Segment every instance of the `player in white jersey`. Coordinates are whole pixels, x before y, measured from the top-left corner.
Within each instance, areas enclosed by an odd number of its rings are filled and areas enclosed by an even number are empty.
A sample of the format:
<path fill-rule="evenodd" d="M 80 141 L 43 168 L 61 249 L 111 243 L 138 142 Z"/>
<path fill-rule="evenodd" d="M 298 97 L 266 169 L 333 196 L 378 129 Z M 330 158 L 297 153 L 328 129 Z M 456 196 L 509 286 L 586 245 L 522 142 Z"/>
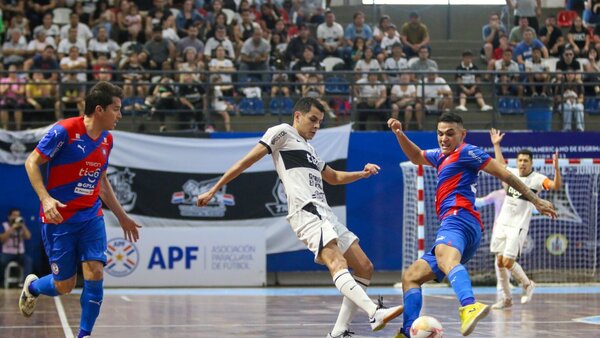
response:
<path fill-rule="evenodd" d="M 516 260 L 521 251 L 528 232 L 530 221 L 534 206 L 529 202 L 521 198 L 521 194 L 508 186 L 506 190 L 506 196 L 493 230 L 490 248 L 495 255 L 499 274 L 499 282 L 502 288 L 503 298 L 493 305 L 492 309 L 504 309 L 512 306 L 512 297 L 510 289 L 508 271 L 523 286 L 523 295 L 521 299 L 521 304 L 526 304 L 531 300 L 536 284 L 530 280 L 520 265 Z M 553 155 L 553 163 L 555 170 L 555 175 L 553 180 L 533 170 L 533 154 L 528 150 L 520 150 L 517 155 L 517 168 L 506 168 L 516 176 L 536 194 L 543 190 L 559 190 L 562 184 L 562 180 L 558 160 L 558 151 Z M 500 144 L 505 134 L 492 128 L 490 133 L 495 153 L 496 160 L 505 163 L 501 150 Z"/>
<path fill-rule="evenodd" d="M 257 145 L 244 157 L 227 170 L 217 183 L 207 192 L 197 197 L 197 205 L 205 206 L 213 199 L 217 191 L 267 154 L 271 154 L 278 174 L 286 191 L 289 209 L 287 217 L 295 233 L 315 255 L 315 261 L 327 266 L 331 274 L 335 285 L 344 297 L 336 323 L 328 337 L 350 337 L 349 325 L 356 310 L 360 308 L 367 312 L 373 332 L 382 329 L 388 322 L 401 314 L 403 310 L 402 306 L 387 308 L 383 307 L 380 300 L 377 305 L 367 296 L 366 289 L 370 282 L 373 271 L 373 265 L 359 245 L 357 237 L 338 221 L 328 204 L 323 189 L 323 180 L 332 185 L 347 184 L 377 174 L 380 168 L 373 164 L 366 164 L 362 171 L 348 172 L 335 170 L 322 161 L 308 141 L 313 138 L 319 129 L 324 117 L 325 108 L 316 98 L 303 97 L 294 106 L 294 121 L 292 126 L 284 123 L 268 129 Z M 352 275 L 348 268 L 354 270 Z"/>

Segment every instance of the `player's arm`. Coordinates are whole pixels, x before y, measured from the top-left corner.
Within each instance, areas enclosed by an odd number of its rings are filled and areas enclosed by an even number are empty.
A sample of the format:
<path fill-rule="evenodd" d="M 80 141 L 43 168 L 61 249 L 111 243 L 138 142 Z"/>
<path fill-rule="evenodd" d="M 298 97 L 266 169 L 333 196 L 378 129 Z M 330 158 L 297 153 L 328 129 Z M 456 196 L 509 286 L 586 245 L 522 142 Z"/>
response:
<path fill-rule="evenodd" d="M 562 177 L 559 165 L 558 156 L 558 152 L 557 150 L 553 156 L 553 164 L 555 171 L 555 175 L 553 180 L 549 180 L 546 182 L 544 182 L 544 188 L 548 189 L 549 190 L 558 190 L 561 188 L 562 184 Z"/>
<path fill-rule="evenodd" d="M 322 176 L 325 181 L 329 184 L 333 185 L 337 185 L 348 184 L 364 178 L 368 178 L 372 175 L 377 175 L 380 169 L 378 165 L 367 163 L 362 171 L 352 171 L 354 172 L 339 171 L 331 168 L 330 166 L 326 165 L 324 170 L 322 172 Z"/>
<path fill-rule="evenodd" d="M 138 229 L 142 226 L 138 224 L 130 217 L 129 217 L 118 201 L 116 196 L 105 171 L 102 175 L 100 183 L 100 191 L 99 196 L 109 209 L 114 213 L 123 229 L 125 238 L 130 241 L 135 242 L 139 239 L 139 234 Z"/>
<path fill-rule="evenodd" d="M 197 197 L 197 206 L 206 206 L 223 185 L 227 184 L 241 174 L 245 170 L 268 154 L 268 150 L 266 146 L 260 143 L 259 143 L 241 159 L 228 169 L 215 185 L 208 191 L 202 194 Z"/>
<path fill-rule="evenodd" d="M 518 178 L 496 161 L 489 161 L 487 165 L 483 168 L 484 171 L 500 179 L 507 184 L 515 189 L 527 200 L 533 204 L 540 213 L 556 219 L 557 214 L 552 203 L 549 202 L 540 198 L 534 193 Z"/>
<path fill-rule="evenodd" d="M 44 213 L 46 219 L 45 223 L 53 223 L 57 224 L 62 222 L 63 219 L 57 208 L 63 208 L 67 206 L 51 197 L 44 184 L 39 166 L 49 161 L 35 150 L 26 158 L 25 166 L 29 179 L 37 195 L 41 202 Z"/>
<path fill-rule="evenodd" d="M 395 134 L 399 144 L 401 148 L 410 161 L 414 164 L 419 165 L 430 165 L 429 161 L 424 157 L 423 152 L 420 148 L 409 139 L 402 130 L 402 126 L 401 122 L 396 119 L 391 118 L 387 121 L 388 126 Z"/>
<path fill-rule="evenodd" d="M 501 164 L 505 166 L 506 166 L 506 162 L 501 150 L 500 144 L 503 139 L 505 135 L 505 133 L 501 133 L 500 130 L 495 130 L 497 129 L 493 128 L 491 129 L 490 130 L 490 138 L 494 148 L 495 160 L 499 162 Z"/>

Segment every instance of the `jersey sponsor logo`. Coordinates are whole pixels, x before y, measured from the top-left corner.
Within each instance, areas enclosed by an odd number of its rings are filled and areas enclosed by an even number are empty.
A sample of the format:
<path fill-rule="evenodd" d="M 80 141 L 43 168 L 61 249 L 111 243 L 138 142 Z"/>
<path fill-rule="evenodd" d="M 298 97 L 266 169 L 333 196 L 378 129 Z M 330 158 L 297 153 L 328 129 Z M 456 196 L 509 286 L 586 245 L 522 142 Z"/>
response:
<path fill-rule="evenodd" d="M 110 275 L 116 277 L 124 277 L 132 273 L 138 265 L 139 259 L 139 252 L 134 243 L 122 238 L 113 238 L 107 242 L 107 249 L 105 253 L 107 260 L 105 271 Z"/>
<path fill-rule="evenodd" d="M 317 158 L 305 150 L 287 150 L 280 152 L 285 168 L 288 170 L 295 168 L 308 168 L 312 169 L 319 170 L 318 165 L 319 162 Z"/>
<path fill-rule="evenodd" d="M 101 174 L 101 168 L 96 168 L 95 170 L 91 170 L 87 168 L 82 168 L 81 170 L 80 168 L 79 176 L 82 177 L 86 177 L 89 183 L 94 183 L 97 181 Z"/>
<path fill-rule="evenodd" d="M 115 193 L 117 199 L 124 209 L 124 210 L 128 212 L 134 209 L 137 198 L 137 193 L 132 190 L 133 178 L 137 175 L 128 168 L 121 170 L 111 166 L 109 166 L 107 170 L 107 177 Z"/>
<path fill-rule="evenodd" d="M 211 201 L 204 207 L 200 207 L 196 206 L 197 196 L 206 192 L 218 181 L 219 177 L 208 180 L 200 181 L 190 179 L 185 182 L 182 187 L 182 191 L 172 193 L 171 200 L 171 204 L 177 204 L 181 216 L 188 217 L 212 217 L 217 218 L 224 217 L 226 210 L 228 206 L 235 206 L 235 199 L 234 195 L 226 193 L 226 185 L 221 188 L 215 195 Z"/>
<path fill-rule="evenodd" d="M 272 190 L 272 194 L 275 199 L 275 202 L 266 203 L 265 206 L 270 213 L 274 216 L 282 216 L 288 214 L 288 204 L 287 195 L 283 184 L 278 177 L 274 186 Z"/>
<path fill-rule="evenodd" d="M 60 150 L 64 143 L 64 141 L 60 141 L 53 150 L 50 154 L 49 157 L 52 158 L 54 157 L 56 153 Z"/>
<path fill-rule="evenodd" d="M 507 196 L 513 197 L 514 198 L 521 199 L 527 201 L 527 199 L 523 197 L 521 193 L 511 186 L 508 186 L 506 192 Z M 538 191 L 535 189 L 529 189 L 535 194 L 537 194 Z"/>
<path fill-rule="evenodd" d="M 72 138 L 71 141 L 82 142 L 83 142 L 79 133 L 76 133 L 75 136 L 75 138 Z"/>
<path fill-rule="evenodd" d="M 270 145 L 275 145 L 277 142 L 279 140 L 288 133 L 285 131 L 281 131 L 281 132 L 273 137 L 270 143 L 272 144 Z"/>
<path fill-rule="evenodd" d="M 77 187 L 75 187 L 74 191 L 76 194 L 83 195 L 93 195 L 94 191 L 94 187 L 88 188 L 81 186 L 79 185 L 88 184 L 79 182 Z"/>
<path fill-rule="evenodd" d="M 483 161 L 483 159 L 479 156 L 476 154 L 475 153 L 473 150 L 469 150 L 468 153 L 468 155 L 472 157 L 472 158 L 476 160 L 480 163 L 484 162 Z"/>

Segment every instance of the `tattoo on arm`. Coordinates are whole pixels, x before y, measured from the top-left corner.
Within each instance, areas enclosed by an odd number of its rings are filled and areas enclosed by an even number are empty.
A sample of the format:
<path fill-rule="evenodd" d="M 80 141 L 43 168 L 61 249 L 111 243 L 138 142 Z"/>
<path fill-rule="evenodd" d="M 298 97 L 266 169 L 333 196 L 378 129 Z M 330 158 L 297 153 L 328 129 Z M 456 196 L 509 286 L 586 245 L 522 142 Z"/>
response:
<path fill-rule="evenodd" d="M 531 191 L 522 181 L 518 179 L 515 175 L 512 174 L 506 178 L 505 183 L 512 187 L 521 193 L 523 198 L 527 200 L 532 203 L 538 198 L 536 194 Z"/>

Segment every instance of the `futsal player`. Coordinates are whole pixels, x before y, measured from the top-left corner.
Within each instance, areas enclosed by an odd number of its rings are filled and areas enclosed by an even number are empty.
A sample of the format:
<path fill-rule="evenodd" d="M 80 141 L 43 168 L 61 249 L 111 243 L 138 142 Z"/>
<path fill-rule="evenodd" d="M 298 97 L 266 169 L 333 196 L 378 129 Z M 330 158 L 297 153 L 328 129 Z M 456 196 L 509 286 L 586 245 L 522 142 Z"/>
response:
<path fill-rule="evenodd" d="M 81 260 L 84 280 L 83 290 L 80 298 L 81 316 L 78 338 L 90 336 L 103 300 L 103 268 L 106 263 L 107 242 L 101 200 L 106 204 L 119 220 L 126 239 L 135 242 L 139 237 L 138 224 L 128 216 L 119 203 L 109 182 L 106 172 L 113 139 L 108 130 L 114 129 L 121 116 L 122 89 L 107 82 L 99 82 L 90 91 L 85 100 L 85 116 L 66 119 L 55 124 L 42 139 L 27 159 L 25 165 L 31 183 L 41 202 L 42 237 L 52 273 L 40 278 L 32 274 L 26 277 L 19 303 L 19 309 L 26 318 L 33 314 L 38 296 L 43 295 L 53 297 L 70 293 L 76 284 L 77 266 Z M 48 162 L 46 183 L 45 184 L 39 167 Z"/>
<path fill-rule="evenodd" d="M 527 188 L 525 184 L 479 148 L 464 142 L 466 131 L 461 117 L 454 113 L 443 113 L 438 120 L 437 131 L 438 148 L 423 151 L 406 136 L 402 129 L 402 125 L 397 119 L 388 119 L 388 125 L 394 133 L 401 148 L 411 162 L 418 165 L 430 165 L 437 169 L 436 210 L 441 223 L 432 249 L 414 262 L 404 273 L 402 279 L 404 306 L 404 320 L 403 327 L 395 337 L 409 337 L 411 324 L 418 318 L 422 305 L 421 284 L 434 279 L 440 282 L 446 275 L 460 303 L 459 312 L 461 323 L 461 334 L 467 336 L 473 331 L 478 321 L 484 318 L 489 312 L 490 307 L 475 300 L 469 275 L 464 266 L 476 252 L 480 242 L 483 226 L 479 215 L 474 206 L 476 185 L 478 172 L 482 170 L 499 178 L 521 193 L 524 198 L 532 202 L 541 213 L 556 218 L 556 213 L 551 203 L 541 199 Z"/>
<path fill-rule="evenodd" d="M 374 164 L 366 164 L 362 171 L 347 172 L 335 170 L 321 160 L 312 146 L 308 141 L 313 138 L 319 129 L 324 118 L 325 108 L 316 98 L 303 97 L 294 105 L 293 126 L 284 123 L 268 129 L 259 142 L 248 154 L 228 169 L 215 185 L 207 192 L 197 197 L 197 206 L 206 206 L 214 197 L 221 187 L 233 180 L 245 170 L 268 154 L 271 154 L 276 170 L 284 186 L 287 196 L 289 211 L 287 217 L 296 235 L 314 254 L 315 262 L 326 265 L 333 279 L 335 285 L 344 297 L 337 321 L 328 337 L 350 337 L 349 325 L 356 310 L 360 308 L 368 314 L 372 330 L 376 331 L 381 329 L 390 321 L 402 313 L 402 305 L 386 309 L 381 303 L 381 299 L 377 305 L 368 297 L 365 290 L 369 286 L 373 270 L 373 265 L 359 245 L 357 237 L 338 221 L 327 202 L 323 188 L 323 180 L 331 185 L 347 184 L 377 174 L 380 168 Z"/>
<path fill-rule="evenodd" d="M 495 254 L 498 271 L 498 282 L 501 286 L 503 297 L 492 306 L 493 309 L 504 309 L 512 307 L 512 296 L 509 283 L 510 273 L 523 286 L 523 294 L 521 298 L 521 305 L 530 302 L 535 288 L 535 283 L 530 280 L 516 259 L 520 255 L 529 230 L 529 225 L 534 207 L 528 200 L 523 199 L 521 191 L 506 187 L 506 197 L 496 221 L 492 236 L 490 247 L 491 252 Z M 517 168 L 506 167 L 509 171 L 525 184 L 532 193 L 536 194 L 543 190 L 559 190 L 562 184 L 562 179 L 558 162 L 558 151 L 553 155 L 553 165 L 556 173 L 553 180 L 533 170 L 533 154 L 528 150 L 520 150 L 517 155 Z M 505 135 L 493 128 L 490 133 L 496 159 L 502 164 L 506 163 L 501 151 L 500 144 Z"/>

